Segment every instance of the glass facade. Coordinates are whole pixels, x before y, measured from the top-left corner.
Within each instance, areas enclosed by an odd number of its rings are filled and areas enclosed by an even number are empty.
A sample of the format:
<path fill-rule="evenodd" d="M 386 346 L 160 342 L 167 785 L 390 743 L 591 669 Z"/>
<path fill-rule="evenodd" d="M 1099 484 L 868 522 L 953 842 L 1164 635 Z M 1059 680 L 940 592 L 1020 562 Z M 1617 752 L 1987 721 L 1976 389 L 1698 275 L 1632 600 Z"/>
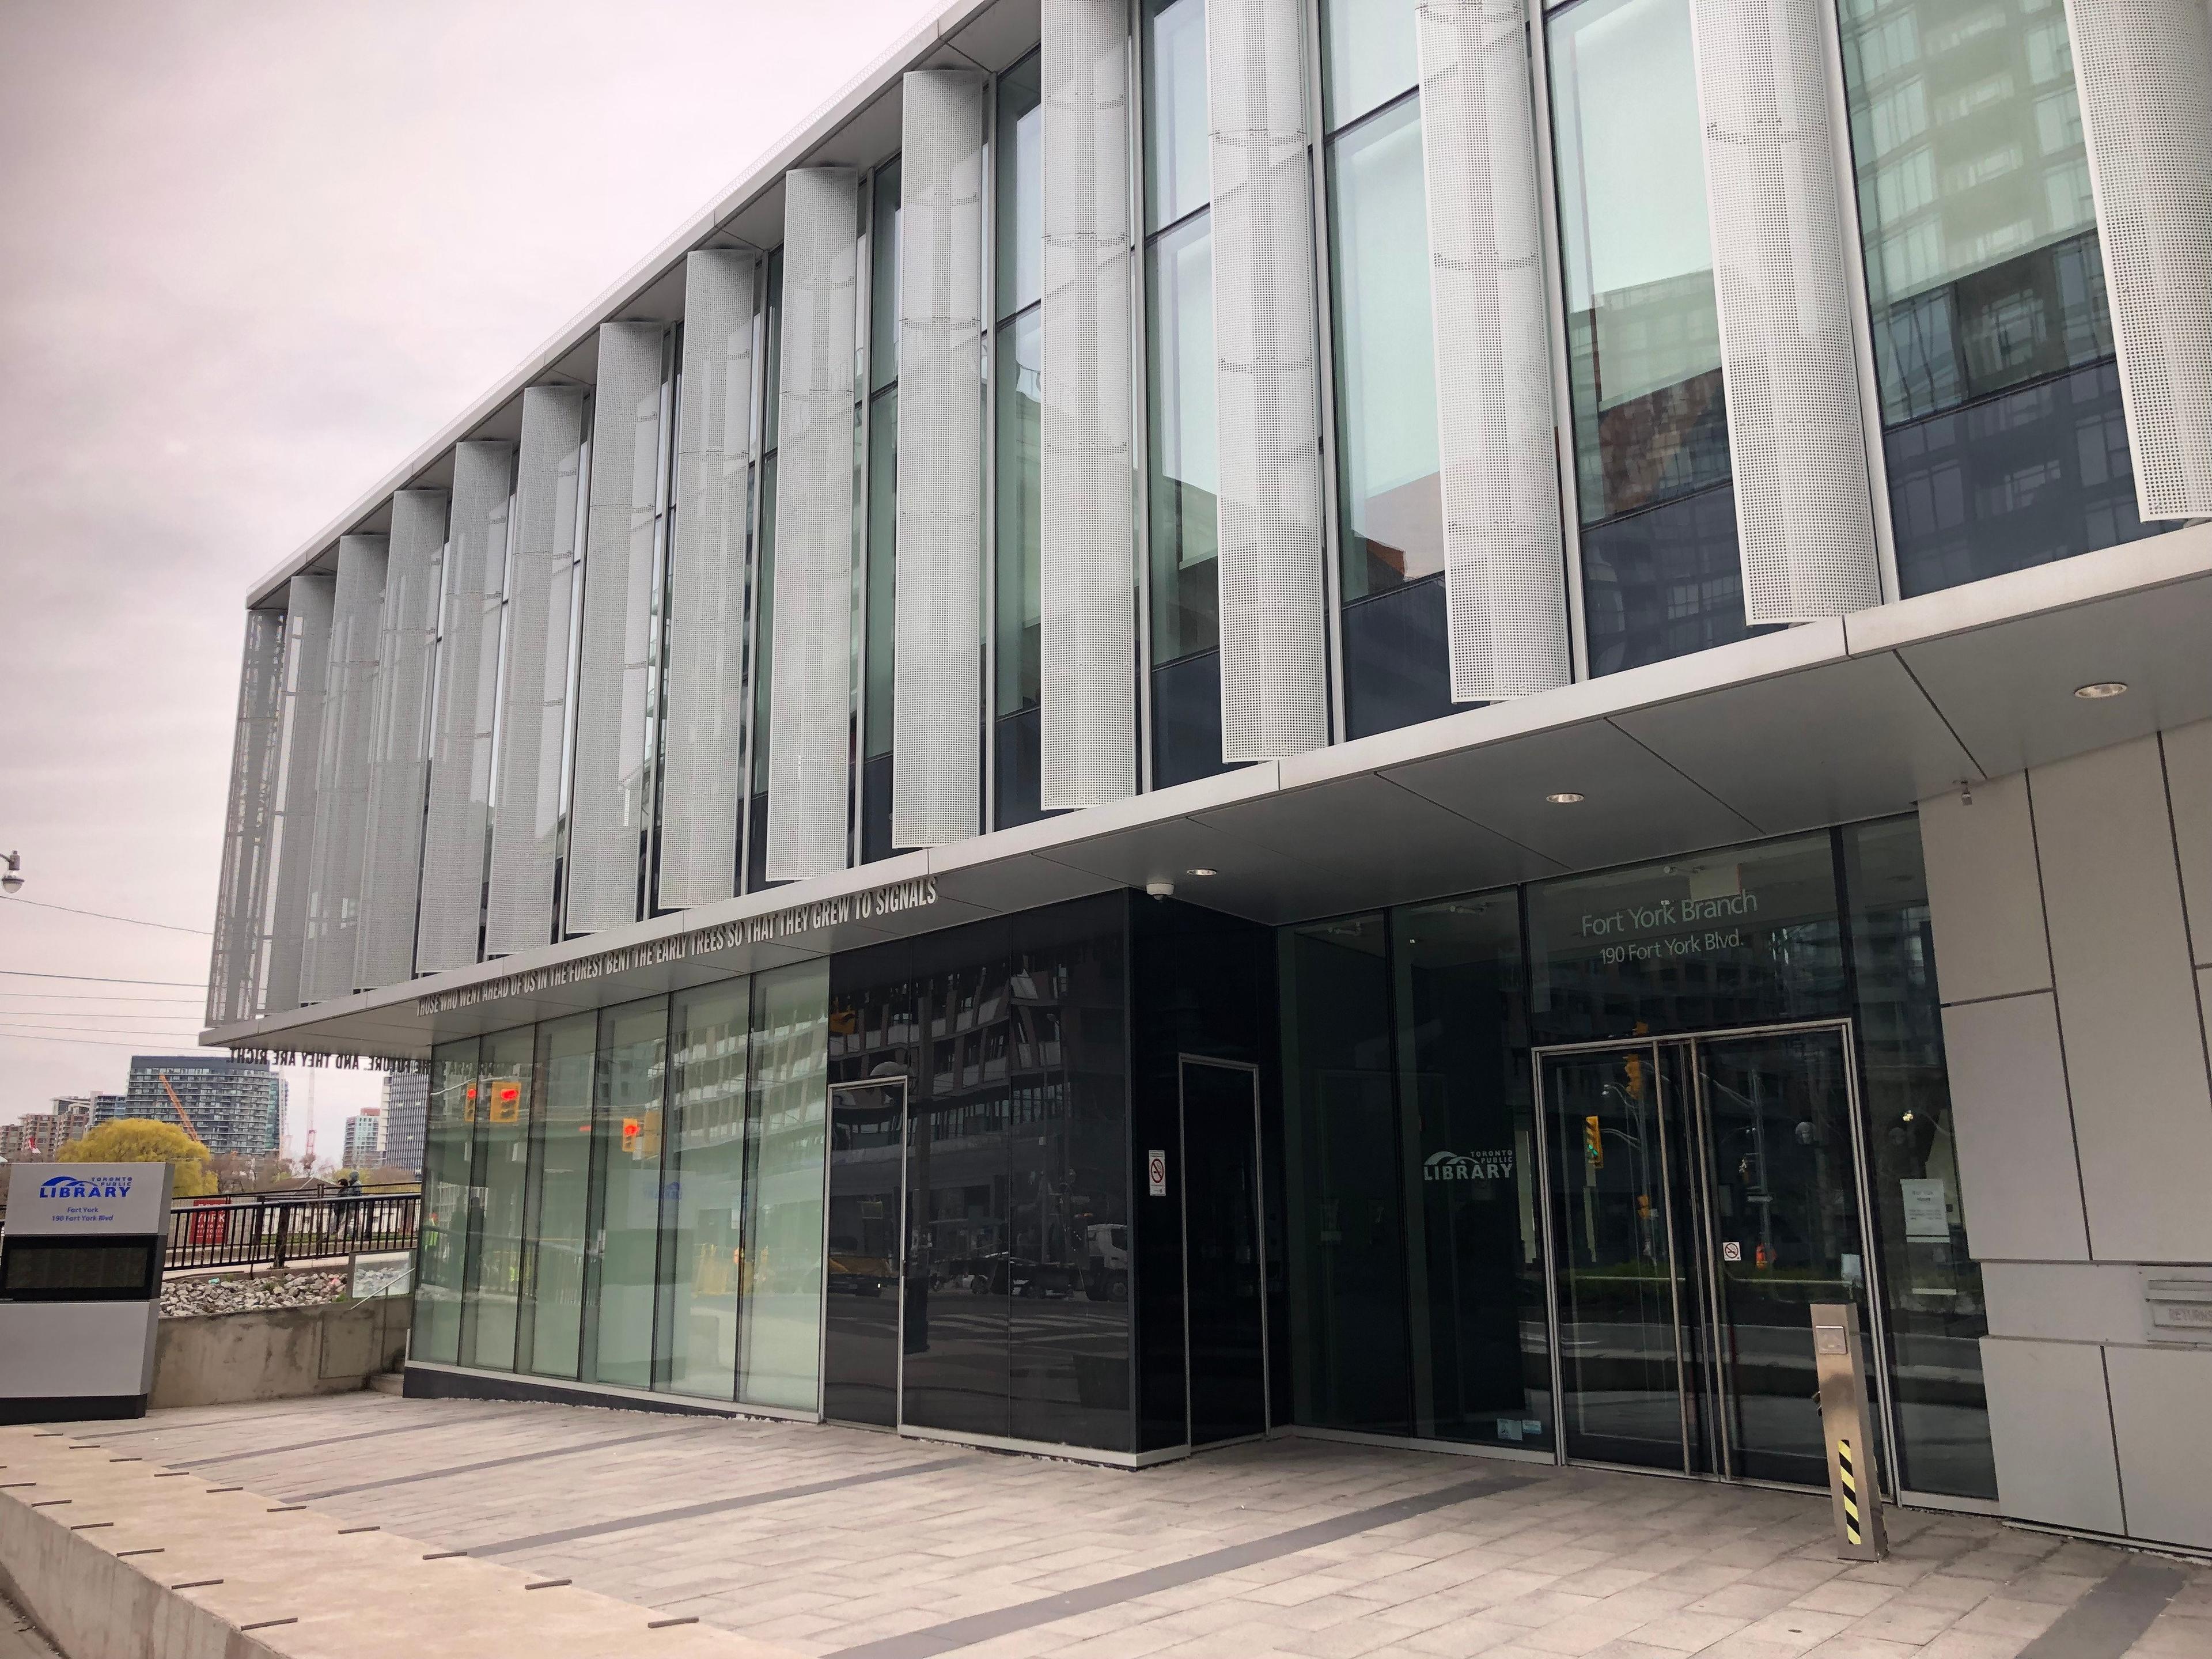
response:
<path fill-rule="evenodd" d="M 816 962 L 441 1046 L 433 1055 L 423 1243 L 411 1356 L 482 1370 L 813 1410 L 817 1392 L 828 969 Z"/>

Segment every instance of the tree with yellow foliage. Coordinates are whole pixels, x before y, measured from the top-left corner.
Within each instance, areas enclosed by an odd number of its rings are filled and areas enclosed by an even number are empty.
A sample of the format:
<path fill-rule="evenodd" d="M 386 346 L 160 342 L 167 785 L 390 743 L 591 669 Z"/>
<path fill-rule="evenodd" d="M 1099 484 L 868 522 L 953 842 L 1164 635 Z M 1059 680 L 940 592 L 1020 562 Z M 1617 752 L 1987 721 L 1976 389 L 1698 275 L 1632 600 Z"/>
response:
<path fill-rule="evenodd" d="M 82 1137 L 63 1145 L 55 1158 L 60 1163 L 168 1163 L 177 1167 L 173 1194 L 179 1198 L 214 1194 L 217 1188 L 208 1147 L 173 1123 L 153 1120 L 121 1118 L 96 1126 Z"/>

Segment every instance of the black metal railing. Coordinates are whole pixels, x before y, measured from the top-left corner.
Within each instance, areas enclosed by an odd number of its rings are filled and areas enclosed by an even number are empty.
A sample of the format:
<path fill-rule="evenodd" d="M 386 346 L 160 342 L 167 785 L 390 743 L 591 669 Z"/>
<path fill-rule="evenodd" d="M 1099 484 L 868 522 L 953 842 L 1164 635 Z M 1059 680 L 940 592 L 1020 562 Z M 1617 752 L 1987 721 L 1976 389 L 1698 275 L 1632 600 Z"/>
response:
<path fill-rule="evenodd" d="M 409 1192 L 337 1197 L 297 1197 L 283 1194 L 247 1194 L 179 1200 L 172 1209 L 166 1253 L 167 1270 L 222 1267 L 283 1266 L 305 1261 L 412 1249 L 417 1240 L 420 1194 Z"/>

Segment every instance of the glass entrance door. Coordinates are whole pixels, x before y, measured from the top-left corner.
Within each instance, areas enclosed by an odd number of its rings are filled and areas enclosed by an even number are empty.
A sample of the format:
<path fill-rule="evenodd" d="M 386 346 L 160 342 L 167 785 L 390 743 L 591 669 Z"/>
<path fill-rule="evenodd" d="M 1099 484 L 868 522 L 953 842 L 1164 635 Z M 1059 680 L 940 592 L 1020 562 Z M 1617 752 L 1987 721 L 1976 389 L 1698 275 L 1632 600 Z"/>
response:
<path fill-rule="evenodd" d="M 1194 1447 L 1264 1435 L 1269 1426 L 1267 1374 L 1266 1271 L 1260 1160 L 1257 1069 L 1247 1065 L 1182 1056 L 1180 1064 L 1189 1437 Z"/>
<path fill-rule="evenodd" d="M 1848 1024 L 1829 1024 L 1539 1051 L 1549 1241 L 1556 1311 L 1564 1454 L 1571 1459 L 1816 1486 L 1825 1480 L 1809 1313 L 1813 1302 L 1855 1300 L 1871 1330 L 1879 1329 L 1869 1291 L 1856 1102 Z"/>

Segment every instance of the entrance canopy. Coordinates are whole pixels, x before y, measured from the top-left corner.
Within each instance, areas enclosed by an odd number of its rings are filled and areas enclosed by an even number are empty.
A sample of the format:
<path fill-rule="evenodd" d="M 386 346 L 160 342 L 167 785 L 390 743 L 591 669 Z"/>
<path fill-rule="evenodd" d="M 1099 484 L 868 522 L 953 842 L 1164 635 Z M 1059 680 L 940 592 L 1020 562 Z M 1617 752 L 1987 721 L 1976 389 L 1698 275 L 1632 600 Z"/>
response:
<path fill-rule="evenodd" d="M 1906 810 L 1926 797 L 2212 715 L 2212 526 L 2202 526 L 1593 680 L 1100 806 L 255 1022 L 204 1032 L 204 1042 L 272 1050 L 423 1058 L 434 1043 L 1116 888 L 1172 882 L 1180 898 L 1271 925 L 1647 859 Z M 2084 700 L 2078 688 L 2116 681 L 2126 695 Z"/>

